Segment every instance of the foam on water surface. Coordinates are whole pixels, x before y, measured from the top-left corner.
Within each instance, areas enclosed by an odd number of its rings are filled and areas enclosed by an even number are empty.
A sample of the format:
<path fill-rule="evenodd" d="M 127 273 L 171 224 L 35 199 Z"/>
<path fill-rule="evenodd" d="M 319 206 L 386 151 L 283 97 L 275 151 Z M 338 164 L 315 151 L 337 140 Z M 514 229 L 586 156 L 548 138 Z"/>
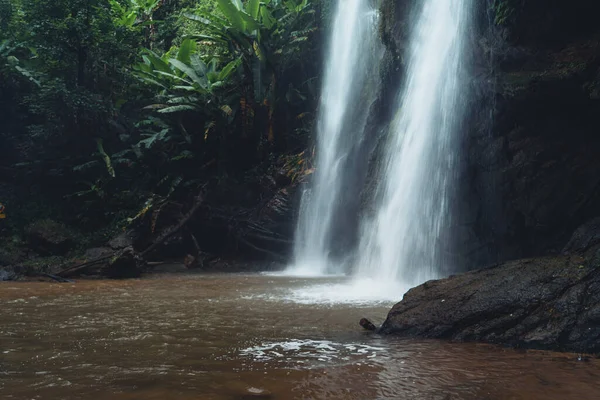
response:
<path fill-rule="evenodd" d="M 340 275 L 304 275 L 285 271 L 281 272 L 271 272 L 263 274 L 278 279 L 296 278 L 298 284 L 292 287 L 280 288 L 271 292 L 242 297 L 246 299 L 255 299 L 260 298 L 265 300 L 290 302 L 307 305 L 312 304 L 333 305 L 337 304 L 368 305 L 378 304 L 391 305 L 401 300 L 403 296 L 411 287 L 407 284 L 393 280 L 379 280 L 371 278 L 362 278 Z"/>
<path fill-rule="evenodd" d="M 400 301 L 405 292 L 410 288 L 400 283 L 395 281 L 384 282 L 366 278 L 364 279 L 352 279 L 342 283 L 319 283 L 312 285 L 306 286 L 292 290 L 287 299 L 300 304 L 355 304 L 392 303 Z"/>
<path fill-rule="evenodd" d="M 270 361 L 278 361 L 287 363 L 306 364 L 307 360 L 328 361 L 349 361 L 356 358 L 376 358 L 377 354 L 383 352 L 384 348 L 358 343 L 340 343 L 326 340 L 298 339 L 293 339 L 289 340 L 277 341 L 262 343 L 259 345 L 243 349 L 238 353 L 243 357 L 248 357 L 255 361 L 263 362 Z"/>

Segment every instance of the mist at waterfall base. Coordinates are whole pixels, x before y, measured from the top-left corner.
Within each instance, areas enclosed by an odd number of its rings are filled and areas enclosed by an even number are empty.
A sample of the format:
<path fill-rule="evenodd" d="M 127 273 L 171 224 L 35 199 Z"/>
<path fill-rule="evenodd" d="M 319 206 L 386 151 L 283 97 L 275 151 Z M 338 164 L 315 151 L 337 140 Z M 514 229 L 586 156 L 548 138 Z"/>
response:
<path fill-rule="evenodd" d="M 362 66 L 348 61 L 357 56 L 345 45 L 378 41 L 376 29 L 357 30 L 373 19 L 367 17 L 367 4 L 358 5 L 355 1 L 338 2 L 341 6 L 336 12 L 324 85 L 317 144 L 317 169 L 308 198 L 304 198 L 298 229 L 295 264 L 286 272 L 309 277 L 341 272 L 351 277 L 347 284 L 319 285 L 306 290 L 305 295 L 319 300 L 325 298 L 342 301 L 387 300 L 398 301 L 409 287 L 440 277 L 451 268 L 444 259 L 445 243 L 443 233 L 451 222 L 449 200 L 457 178 L 457 133 L 464 111 L 465 64 L 464 47 L 472 4 L 470 0 L 425 0 L 419 7 L 419 15 L 412 28 L 404 81 L 398 99 L 397 114 L 389 126 L 382 153 L 378 155 L 376 182 L 372 212 L 362 217 L 358 248 L 351 254 L 355 262 L 350 267 L 342 260 L 330 257 L 333 232 L 339 212 L 350 217 L 355 210 L 345 208 L 345 197 L 356 194 L 341 192 L 341 185 L 355 170 L 344 167 L 353 164 L 349 143 L 364 141 L 365 125 L 355 126 L 351 136 L 347 130 L 346 119 L 358 115 L 360 109 L 346 97 L 352 94 L 349 88 L 339 88 L 350 82 L 362 85 L 375 83 L 362 75 L 373 73 L 373 66 Z M 377 58 L 363 57 L 370 62 L 380 62 Z"/>

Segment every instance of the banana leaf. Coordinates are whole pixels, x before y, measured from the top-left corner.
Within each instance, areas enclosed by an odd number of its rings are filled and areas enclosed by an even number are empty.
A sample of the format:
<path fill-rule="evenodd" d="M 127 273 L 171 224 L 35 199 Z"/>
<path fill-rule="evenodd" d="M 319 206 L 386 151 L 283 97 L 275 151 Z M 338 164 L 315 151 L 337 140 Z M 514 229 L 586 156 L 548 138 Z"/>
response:
<path fill-rule="evenodd" d="M 190 64 L 190 55 L 196 51 L 196 42 L 191 39 L 185 39 L 181 44 L 177 56 L 177 60 L 185 64 Z"/>
<path fill-rule="evenodd" d="M 239 7 L 233 0 L 216 0 L 220 10 L 225 16 L 229 22 L 236 30 L 243 31 L 245 30 L 245 25 L 240 12 L 241 5 L 241 1 L 237 0 L 237 3 L 239 3 Z"/>
<path fill-rule="evenodd" d="M 246 10 L 249 15 L 254 19 L 258 19 L 260 7 L 260 0 L 248 0 L 246 7 Z"/>
<path fill-rule="evenodd" d="M 202 79 L 196 72 L 193 68 L 176 59 L 169 59 L 169 63 L 193 80 L 193 82 L 197 84 L 202 88 L 206 88 L 207 84 L 206 79 Z"/>
<path fill-rule="evenodd" d="M 174 106 L 168 107 L 158 110 L 159 113 L 170 113 L 186 111 L 192 111 L 197 109 L 198 108 L 192 105 L 176 105 L 178 106 Z"/>

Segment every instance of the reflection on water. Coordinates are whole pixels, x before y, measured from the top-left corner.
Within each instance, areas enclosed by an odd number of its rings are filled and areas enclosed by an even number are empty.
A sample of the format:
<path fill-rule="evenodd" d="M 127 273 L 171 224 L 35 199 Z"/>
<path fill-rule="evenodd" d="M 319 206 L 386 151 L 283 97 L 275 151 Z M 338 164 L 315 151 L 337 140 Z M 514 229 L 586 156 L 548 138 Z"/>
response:
<path fill-rule="evenodd" d="M 425 399 L 519 399 L 600 399 L 600 362 L 578 362 L 573 355 L 541 352 L 521 352 L 491 346 L 388 338 L 361 331 L 356 321 L 365 316 L 381 322 L 391 304 L 362 302 L 358 304 L 298 301 L 297 294 L 319 285 L 337 286 L 344 278 L 322 280 L 255 275 L 167 276 L 144 280 L 80 282 L 76 284 L 12 283 L 0 285 L 0 399 L 161 399 Z"/>

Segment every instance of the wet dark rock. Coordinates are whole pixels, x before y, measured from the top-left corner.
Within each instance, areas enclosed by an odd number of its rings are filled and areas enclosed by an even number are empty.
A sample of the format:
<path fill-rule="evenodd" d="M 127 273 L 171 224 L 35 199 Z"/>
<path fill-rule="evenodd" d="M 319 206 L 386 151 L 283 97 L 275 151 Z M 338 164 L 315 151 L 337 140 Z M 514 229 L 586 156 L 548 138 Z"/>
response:
<path fill-rule="evenodd" d="M 16 279 L 18 275 L 14 269 L 15 268 L 9 267 L 1 267 L 0 265 L 0 282 L 5 281 L 9 281 L 14 280 Z"/>
<path fill-rule="evenodd" d="M 594 16 L 600 12 L 600 3 L 596 0 L 576 0 L 569 2 L 558 0 L 504 0 L 493 2 L 476 2 L 476 25 L 466 40 L 469 47 L 469 78 L 463 89 L 468 95 L 468 111 L 463 124 L 457 169 L 462 179 L 454 185 L 459 189 L 449 201 L 453 222 L 452 226 L 443 227 L 439 244 L 452 266 L 467 270 L 512 259 L 560 253 L 575 228 L 595 217 L 600 206 L 600 160 L 595 149 L 600 148 L 600 26 Z M 405 65 L 402 58 L 408 42 L 410 22 L 421 2 L 386 0 L 382 3 L 381 37 L 386 46 L 391 82 L 402 82 Z M 397 87 L 389 84 L 393 89 L 384 95 L 384 102 L 395 108 Z"/>
<path fill-rule="evenodd" d="M 574 0 L 567 2 L 563 0 L 504 0 L 492 2 L 481 2 L 482 6 L 489 8 L 489 17 L 493 18 L 493 22 L 503 29 L 503 38 L 512 45 L 519 45 L 542 48 L 561 46 L 572 40 L 589 35 L 598 29 L 597 19 L 593 17 L 600 12 L 600 4 L 595 0 Z"/>
<path fill-rule="evenodd" d="M 129 232 L 124 232 L 121 234 L 112 239 L 107 243 L 110 248 L 114 250 L 119 250 L 133 245 L 133 233 L 128 231 Z"/>
<path fill-rule="evenodd" d="M 597 128 L 600 124 L 600 102 L 597 95 L 600 70 L 600 25 L 590 16 L 600 11 L 600 2 L 593 0 L 577 0 L 573 2 L 534 0 L 507 0 L 492 6 L 483 1 L 478 31 L 473 32 L 474 69 L 471 84 L 472 95 L 463 143 L 463 178 L 459 184 L 462 197 L 453 213 L 457 225 L 450 228 L 457 251 L 455 264 L 471 268 L 512 259 L 560 253 L 575 228 L 595 217 L 600 206 L 600 159 L 594 151 L 600 144 Z M 501 3 L 509 9 L 497 7 Z"/>
<path fill-rule="evenodd" d="M 74 244 L 73 236 L 65 226 L 52 220 L 47 219 L 33 223 L 26 228 L 26 235 L 30 248 L 40 255 L 64 255 L 71 249 Z"/>
<path fill-rule="evenodd" d="M 463 341 L 477 341 L 510 345 L 520 347 L 591 353 L 600 353 L 600 268 L 591 265 L 585 257 L 561 255 L 552 257 L 514 261 L 440 280 L 427 282 L 409 291 L 401 302 L 395 305 L 389 314 L 380 331 L 384 333 L 427 338 L 439 338 Z"/>
<path fill-rule="evenodd" d="M 102 275 L 113 279 L 134 278 L 140 276 L 145 266 L 145 262 L 139 254 L 134 251 L 133 247 L 127 247 L 116 254 L 107 264 L 102 270 Z"/>
<path fill-rule="evenodd" d="M 373 331 L 377 330 L 377 328 L 372 322 L 365 318 L 363 318 L 359 321 L 359 325 L 362 327 L 366 330 Z"/>
<path fill-rule="evenodd" d="M 183 265 L 184 263 L 185 268 L 189 269 L 198 267 L 199 266 L 199 262 L 200 260 L 196 257 L 189 254 L 187 254 L 184 258 Z"/>
<path fill-rule="evenodd" d="M 576 230 L 563 250 L 564 253 L 585 252 L 591 247 L 600 243 L 600 218 L 595 218 L 580 227 Z"/>
<path fill-rule="evenodd" d="M 108 247 L 99 247 L 95 248 L 91 248 L 87 250 L 84 254 L 84 259 L 87 261 L 91 261 L 105 257 L 115 253 L 115 252 L 112 248 Z"/>

